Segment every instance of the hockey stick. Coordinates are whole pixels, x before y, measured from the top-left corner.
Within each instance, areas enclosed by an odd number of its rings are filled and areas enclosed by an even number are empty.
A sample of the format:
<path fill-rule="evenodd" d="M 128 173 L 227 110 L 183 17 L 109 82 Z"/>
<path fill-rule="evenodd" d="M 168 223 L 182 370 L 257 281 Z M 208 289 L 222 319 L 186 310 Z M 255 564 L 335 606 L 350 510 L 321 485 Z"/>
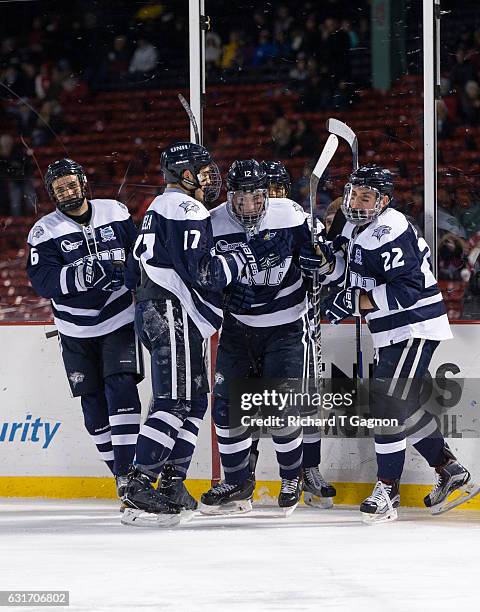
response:
<path fill-rule="evenodd" d="M 317 250 L 318 235 L 317 234 L 317 225 L 314 218 L 317 191 L 319 182 L 336 151 L 338 147 L 338 139 L 335 135 L 331 134 L 328 139 L 314 168 L 310 180 L 310 202 L 311 224 L 311 239 L 313 248 Z M 318 392 L 320 388 L 322 376 L 322 358 L 321 335 L 321 316 L 320 301 L 321 285 L 319 281 L 319 275 L 316 270 L 313 275 L 312 297 L 313 319 L 314 360 L 315 360 L 314 374 L 315 390 Z"/>
<path fill-rule="evenodd" d="M 194 131 L 195 139 L 195 144 L 200 144 L 200 135 L 197 122 L 189 104 L 183 95 L 179 93 L 178 98 L 180 102 L 185 110 L 188 116 Z"/>
<path fill-rule="evenodd" d="M 358 139 L 354 131 L 346 124 L 335 118 L 328 118 L 326 126 L 328 131 L 333 134 L 345 140 L 350 146 L 352 153 L 352 161 L 353 171 L 357 170 L 359 166 L 358 153 Z M 363 378 L 363 357 L 361 345 L 362 344 L 361 335 L 361 317 L 355 317 L 356 352 L 357 370 L 356 374 L 359 379 Z"/>
<path fill-rule="evenodd" d="M 353 171 L 357 170 L 359 166 L 358 157 L 358 140 L 354 131 L 346 124 L 334 118 L 328 118 L 326 126 L 329 133 L 333 134 L 340 138 L 344 139 L 349 145 L 351 149 L 353 158 Z"/>

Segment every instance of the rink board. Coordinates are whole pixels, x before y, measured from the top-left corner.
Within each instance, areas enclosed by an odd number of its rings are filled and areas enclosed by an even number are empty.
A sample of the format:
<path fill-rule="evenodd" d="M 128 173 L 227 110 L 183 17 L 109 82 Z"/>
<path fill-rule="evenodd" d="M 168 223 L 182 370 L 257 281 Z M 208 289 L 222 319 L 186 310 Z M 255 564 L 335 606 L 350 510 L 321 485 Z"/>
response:
<path fill-rule="evenodd" d="M 114 498 L 113 483 L 106 468 L 98 458 L 96 450 L 84 428 L 79 399 L 72 398 L 64 371 L 56 338 L 47 339 L 46 333 L 55 328 L 42 324 L 0 325 L 0 345 L 2 349 L 0 364 L 0 496 L 89 497 Z M 372 440 L 329 438 L 322 442 L 322 470 L 327 478 L 337 484 L 339 503 L 356 504 L 364 497 L 375 480 L 376 466 Z M 453 324 L 454 340 L 442 343 L 432 360 L 431 372 L 434 376 L 440 367 L 448 371 L 451 378 L 472 378 L 478 375 L 480 359 L 480 325 L 470 324 Z M 355 353 L 354 327 L 348 324 L 335 327 L 323 325 L 323 350 L 327 373 L 331 372 L 331 362 L 347 375 L 352 375 L 352 360 Z M 403 478 L 402 502 L 409 505 L 420 505 L 433 480 L 431 470 L 418 455 L 408 449 Z M 209 487 L 212 476 L 212 452 L 210 419 L 206 418 L 200 432 L 199 441 L 189 475 L 189 488 L 195 496 Z M 278 470 L 270 440 L 261 440 L 259 463 L 257 469 L 257 497 L 267 501 L 278 492 Z M 450 445 L 472 472 L 474 480 L 480 480 L 480 448 L 478 438 L 464 437 L 449 439 Z M 148 405 L 150 387 L 149 376 L 138 386 L 143 408 Z M 364 366 L 373 359 L 369 334 L 364 330 Z M 461 399 L 471 406 L 480 404 L 480 399 L 469 396 Z M 480 501 L 473 500 L 469 506 L 480 508 Z"/>

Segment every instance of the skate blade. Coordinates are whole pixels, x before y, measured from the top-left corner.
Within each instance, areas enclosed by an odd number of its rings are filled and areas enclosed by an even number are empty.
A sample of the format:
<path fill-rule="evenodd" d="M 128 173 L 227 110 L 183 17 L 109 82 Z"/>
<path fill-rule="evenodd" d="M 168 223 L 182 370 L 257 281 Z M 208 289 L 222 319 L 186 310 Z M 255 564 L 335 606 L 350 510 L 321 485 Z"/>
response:
<path fill-rule="evenodd" d="M 480 493 L 480 485 L 473 483 L 469 483 L 452 492 L 449 497 L 456 495 L 454 494 L 459 494 L 448 502 L 448 499 L 441 503 L 431 507 L 431 515 L 437 515 L 445 513 L 452 509 L 461 505 L 474 497 Z"/>
<path fill-rule="evenodd" d="M 192 515 L 185 522 L 193 517 L 193 512 L 189 511 L 185 511 L 178 514 L 158 514 L 145 512 L 141 510 L 129 508 L 126 508 L 121 519 L 121 524 L 138 527 L 163 528 L 172 528 L 178 526 L 182 521 L 182 515 L 184 512 Z"/>
<path fill-rule="evenodd" d="M 287 518 L 292 515 L 294 511 L 298 505 L 298 502 L 292 506 L 288 507 L 283 507 L 281 508 L 283 517 L 286 518 Z"/>
<path fill-rule="evenodd" d="M 309 506 L 324 509 L 329 509 L 333 507 L 333 497 L 324 497 L 313 494 L 308 492 L 304 492 L 304 503 Z"/>
<path fill-rule="evenodd" d="M 372 525 L 395 521 L 398 517 L 398 513 L 396 507 L 383 514 L 379 515 L 375 514 L 361 513 L 362 518 L 362 522 L 368 525 Z"/>
<path fill-rule="evenodd" d="M 226 504 L 212 506 L 210 505 L 206 505 L 199 501 L 198 509 L 201 514 L 213 516 L 218 515 L 229 515 L 244 514 L 250 512 L 253 508 L 251 499 L 246 500 L 241 500 L 229 502 Z"/>

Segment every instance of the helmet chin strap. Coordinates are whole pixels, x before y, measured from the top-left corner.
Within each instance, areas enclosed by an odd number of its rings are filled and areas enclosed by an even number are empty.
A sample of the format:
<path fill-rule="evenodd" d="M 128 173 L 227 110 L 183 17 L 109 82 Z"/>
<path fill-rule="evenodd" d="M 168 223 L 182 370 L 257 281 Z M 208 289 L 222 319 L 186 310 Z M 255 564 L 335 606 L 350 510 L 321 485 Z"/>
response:
<path fill-rule="evenodd" d="M 197 190 L 198 189 L 202 189 L 202 187 L 197 177 L 197 181 L 195 182 L 182 176 L 180 183 L 186 190 L 190 192 L 193 191 L 193 192 Z"/>

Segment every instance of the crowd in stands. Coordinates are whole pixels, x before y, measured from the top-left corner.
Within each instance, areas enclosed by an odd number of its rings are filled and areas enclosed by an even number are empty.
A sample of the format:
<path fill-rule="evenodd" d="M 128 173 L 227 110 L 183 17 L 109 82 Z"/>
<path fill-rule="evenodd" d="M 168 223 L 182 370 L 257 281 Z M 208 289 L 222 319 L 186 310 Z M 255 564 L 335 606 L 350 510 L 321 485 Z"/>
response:
<path fill-rule="evenodd" d="M 36 202 L 33 176 L 36 171 L 30 149 L 50 144 L 59 135 L 75 134 L 77 127 L 71 120 L 76 105 L 93 99 L 99 89 L 133 89 L 188 82 L 188 2 L 147 0 L 142 4 L 119 0 L 113 13 L 101 4 L 75 0 L 66 12 L 62 2 L 55 0 L 48 3 L 25 3 L 17 20 L 5 13 L 0 46 L 0 215 L 16 216 L 33 214 Z M 259 81 L 278 80 L 284 92 L 294 93 L 296 120 L 277 112 L 266 129 L 270 134 L 271 157 L 287 162 L 295 158 L 308 159 L 300 175 L 293 176 L 292 196 L 307 208 L 312 159 L 318 151 L 318 138 L 313 127 L 301 114 L 329 110 L 341 112 L 353 107 L 358 98 L 358 89 L 369 85 L 367 77 L 356 70 L 353 58 L 370 48 L 370 2 L 363 0 L 353 3 L 341 1 L 284 0 L 280 2 L 240 2 L 234 16 L 220 3 L 210 3 L 211 28 L 206 33 L 206 62 L 208 83 L 233 83 L 242 78 Z M 474 182 L 460 176 L 439 183 L 439 278 L 446 282 L 461 283 L 480 293 L 478 254 L 480 250 L 480 193 Z M 480 127 L 480 26 L 471 22 L 461 30 L 457 39 L 450 40 L 442 62 L 441 99 L 438 103 L 438 137 L 440 142 L 450 140 L 459 126 Z M 421 228 L 423 224 L 423 190 L 413 185 L 408 201 L 400 201 L 399 205 Z M 324 215 L 329 205 L 338 195 L 326 180 L 319 191 L 318 202 L 319 212 Z M 149 163 L 149 155 L 140 137 L 135 142 L 132 161 L 145 173 Z M 476 140 L 466 134 L 465 150 L 476 150 Z M 16 133 L 2 130 L 2 124 L 16 125 Z M 407 176 L 400 160 L 396 169 L 403 179 Z M 451 315 L 454 319 L 459 313 L 452 308 Z"/>

